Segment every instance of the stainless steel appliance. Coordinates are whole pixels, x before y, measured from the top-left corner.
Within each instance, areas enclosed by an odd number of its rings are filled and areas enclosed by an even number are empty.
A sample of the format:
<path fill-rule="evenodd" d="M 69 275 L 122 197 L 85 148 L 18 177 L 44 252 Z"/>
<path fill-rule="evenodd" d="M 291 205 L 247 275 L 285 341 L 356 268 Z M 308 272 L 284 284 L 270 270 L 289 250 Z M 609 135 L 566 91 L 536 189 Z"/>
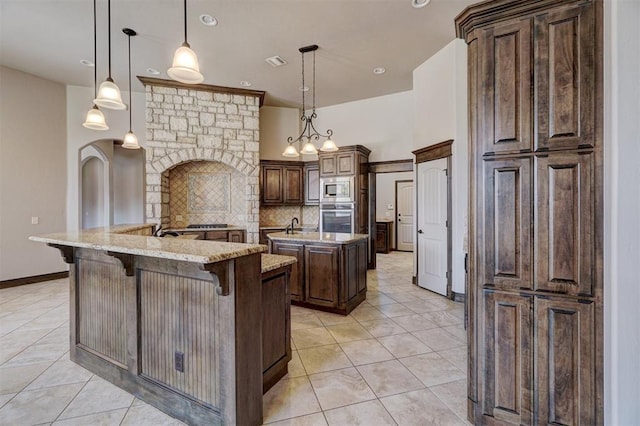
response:
<path fill-rule="evenodd" d="M 320 179 L 320 203 L 352 203 L 356 202 L 354 182 L 354 176 L 349 177 L 338 177 L 324 178 Z"/>
<path fill-rule="evenodd" d="M 321 204 L 320 209 L 320 221 L 319 228 L 321 233 L 353 233 L 355 228 L 355 207 L 354 203 L 336 203 L 332 204 Z"/>

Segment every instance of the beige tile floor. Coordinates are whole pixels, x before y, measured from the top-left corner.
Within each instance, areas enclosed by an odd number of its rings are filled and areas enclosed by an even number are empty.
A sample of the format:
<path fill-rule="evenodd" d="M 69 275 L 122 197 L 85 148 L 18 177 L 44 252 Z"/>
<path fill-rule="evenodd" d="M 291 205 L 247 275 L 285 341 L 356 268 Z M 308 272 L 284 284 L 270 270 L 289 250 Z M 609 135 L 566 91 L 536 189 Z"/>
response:
<path fill-rule="evenodd" d="M 411 284 L 412 262 L 410 253 L 393 252 L 387 255 L 378 255 L 378 270 L 368 272 L 368 299 L 347 317 L 292 306 L 292 341 L 293 355 L 288 374 L 264 396 L 264 422 L 276 425 L 464 425 L 466 405 L 466 349 L 462 306 Z M 68 360 L 68 283 L 64 279 L 0 290 L 0 425 L 177 425 L 181 423 Z"/>

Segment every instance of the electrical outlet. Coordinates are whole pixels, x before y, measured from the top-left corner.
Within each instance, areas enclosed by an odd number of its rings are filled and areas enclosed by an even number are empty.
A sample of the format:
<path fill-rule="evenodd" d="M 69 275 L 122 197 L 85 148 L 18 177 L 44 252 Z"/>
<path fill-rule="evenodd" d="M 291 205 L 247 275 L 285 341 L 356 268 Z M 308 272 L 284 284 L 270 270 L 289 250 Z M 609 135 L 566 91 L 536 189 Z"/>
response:
<path fill-rule="evenodd" d="M 176 215 L 175 218 L 176 221 L 181 222 L 183 219 L 182 215 Z"/>
<path fill-rule="evenodd" d="M 176 351 L 174 355 L 175 363 L 175 369 L 180 372 L 184 372 L 184 353 Z"/>
<path fill-rule="evenodd" d="M 394 205 L 390 203 L 391 204 L 387 204 L 387 208 L 388 210 L 392 210 L 394 209 Z"/>
<path fill-rule="evenodd" d="M 33 216 L 35 217 L 31 217 L 31 223 L 32 225 L 36 225 L 39 224 L 39 217 L 37 216 Z"/>

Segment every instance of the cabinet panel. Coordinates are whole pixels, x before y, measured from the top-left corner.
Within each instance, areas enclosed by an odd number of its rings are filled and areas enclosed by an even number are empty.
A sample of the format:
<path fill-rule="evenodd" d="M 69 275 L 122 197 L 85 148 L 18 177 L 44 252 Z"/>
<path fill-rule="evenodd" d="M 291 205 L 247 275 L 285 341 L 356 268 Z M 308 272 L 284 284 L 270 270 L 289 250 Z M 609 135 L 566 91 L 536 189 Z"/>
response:
<path fill-rule="evenodd" d="M 228 236 L 228 242 L 240 243 L 244 243 L 245 241 L 245 232 L 241 231 L 229 231 Z"/>
<path fill-rule="evenodd" d="M 263 372 L 268 370 L 271 367 L 290 356 L 291 351 L 290 346 L 290 314 L 289 291 L 286 274 L 280 274 L 276 276 L 262 281 L 262 364 Z"/>
<path fill-rule="evenodd" d="M 305 204 L 310 205 L 314 205 L 319 204 L 320 198 L 320 190 L 319 175 L 320 177 L 319 165 L 315 164 L 316 165 L 305 165 Z"/>
<path fill-rule="evenodd" d="M 595 19 L 592 2 L 581 6 L 542 15 L 535 18 L 535 49 L 536 99 L 538 124 L 537 133 L 537 149 L 564 149 L 594 145 L 595 55 L 596 34 L 595 29 Z"/>
<path fill-rule="evenodd" d="M 344 175 L 348 175 L 355 174 L 355 155 L 352 151 L 351 153 L 340 153 L 336 154 L 337 175 Z"/>
<path fill-rule="evenodd" d="M 485 273 L 485 284 L 520 289 L 528 289 L 532 288 L 531 257 L 531 161 L 528 157 L 518 159 L 484 162 L 484 192 L 485 201 L 484 212 L 484 253 L 478 253 L 484 257 Z"/>
<path fill-rule="evenodd" d="M 262 170 L 263 181 L 262 182 L 262 198 L 263 204 L 279 204 L 283 203 L 283 183 L 282 168 L 278 166 L 265 166 Z"/>
<path fill-rule="evenodd" d="M 299 166 L 297 167 L 283 167 L 284 197 L 284 204 L 302 204 L 304 201 L 304 187 L 303 168 Z"/>
<path fill-rule="evenodd" d="M 306 299 L 311 303 L 329 307 L 336 307 L 338 302 L 338 290 L 339 284 L 338 259 L 339 251 L 338 247 L 319 246 L 308 245 L 304 247 L 304 259 L 306 267 L 306 280 L 307 284 L 306 293 Z"/>
<path fill-rule="evenodd" d="M 592 271 L 594 251 L 594 208 L 592 198 L 592 154 L 565 153 L 536 159 L 536 185 L 538 196 L 536 220 L 536 290 L 565 293 L 577 295 L 593 295 Z"/>
<path fill-rule="evenodd" d="M 229 241 L 228 231 L 208 231 L 207 230 L 205 239 L 207 240 L 225 242 Z"/>
<path fill-rule="evenodd" d="M 594 303 L 559 299 L 536 298 L 535 309 L 538 326 L 536 340 L 538 345 L 537 358 L 536 392 L 539 398 L 539 424 L 560 424 L 564 425 L 593 424 L 595 417 L 595 381 L 594 326 L 595 320 Z"/>
<path fill-rule="evenodd" d="M 391 222 L 376 222 L 376 253 L 389 253 L 391 245 Z"/>
<path fill-rule="evenodd" d="M 532 123 L 531 118 L 531 19 L 496 26 L 486 30 L 482 34 L 481 51 L 484 95 L 481 102 L 483 108 L 485 141 L 484 152 L 517 152 L 531 150 Z"/>
<path fill-rule="evenodd" d="M 514 424 L 531 424 L 532 402 L 532 355 L 531 350 L 532 336 L 532 297 L 514 294 L 484 291 L 484 370 L 482 371 L 484 387 L 483 416 L 490 417 L 502 422 Z"/>
<path fill-rule="evenodd" d="M 296 301 L 300 301 L 304 300 L 304 251 L 302 245 L 286 244 L 282 244 L 274 242 L 272 245 L 272 253 L 275 254 L 291 256 L 295 257 L 297 261 L 292 267 L 290 279 L 290 288 L 291 300 Z"/>
<path fill-rule="evenodd" d="M 324 177 L 327 176 L 335 176 L 337 172 L 336 155 L 323 155 L 319 157 L 320 169 L 320 176 Z"/>

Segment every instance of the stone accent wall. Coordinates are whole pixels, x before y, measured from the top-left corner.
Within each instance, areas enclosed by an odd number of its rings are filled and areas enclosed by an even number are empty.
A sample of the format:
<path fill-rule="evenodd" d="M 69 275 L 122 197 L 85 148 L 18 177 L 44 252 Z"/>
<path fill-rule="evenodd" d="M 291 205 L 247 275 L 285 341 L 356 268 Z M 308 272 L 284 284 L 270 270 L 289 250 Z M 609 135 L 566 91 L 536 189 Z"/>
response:
<path fill-rule="evenodd" d="M 272 206 L 263 206 L 260 211 L 260 226 L 284 226 L 289 225 L 293 217 L 298 217 L 301 226 L 310 226 L 317 227 L 319 224 L 319 206 L 280 206 L 276 207 Z"/>
<path fill-rule="evenodd" d="M 245 196 L 246 204 L 245 223 L 233 224 L 247 227 L 247 242 L 257 242 L 259 223 L 259 97 L 236 95 L 198 90 L 146 85 L 146 181 L 147 189 L 146 210 L 147 222 L 170 225 L 168 169 L 189 161 L 217 161 L 232 167 L 246 176 Z"/>

